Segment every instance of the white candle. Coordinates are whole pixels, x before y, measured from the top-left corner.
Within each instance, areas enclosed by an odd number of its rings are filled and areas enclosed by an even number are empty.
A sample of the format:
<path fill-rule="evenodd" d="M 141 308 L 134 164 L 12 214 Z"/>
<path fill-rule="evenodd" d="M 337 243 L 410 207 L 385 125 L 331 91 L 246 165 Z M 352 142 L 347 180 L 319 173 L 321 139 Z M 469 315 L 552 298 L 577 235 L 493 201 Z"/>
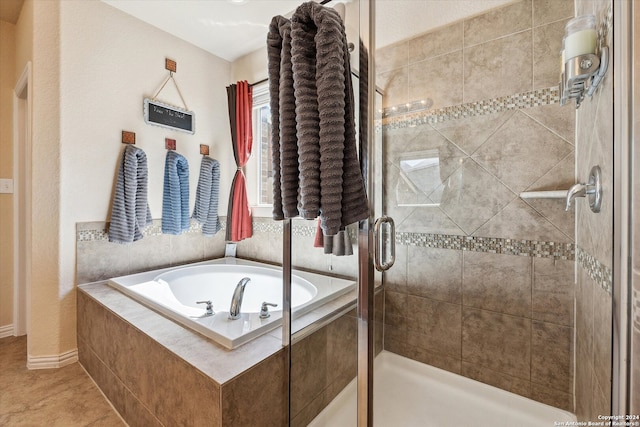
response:
<path fill-rule="evenodd" d="M 565 40 L 565 58 L 569 59 L 580 55 L 589 54 L 596 54 L 597 34 L 595 29 L 584 29 L 586 30 L 577 31 L 567 36 Z"/>
<path fill-rule="evenodd" d="M 571 20 L 566 24 L 565 31 L 565 37 L 563 41 L 564 54 L 565 61 L 577 56 L 587 54 L 595 54 L 597 42 L 596 23 L 595 15 L 582 15 Z"/>

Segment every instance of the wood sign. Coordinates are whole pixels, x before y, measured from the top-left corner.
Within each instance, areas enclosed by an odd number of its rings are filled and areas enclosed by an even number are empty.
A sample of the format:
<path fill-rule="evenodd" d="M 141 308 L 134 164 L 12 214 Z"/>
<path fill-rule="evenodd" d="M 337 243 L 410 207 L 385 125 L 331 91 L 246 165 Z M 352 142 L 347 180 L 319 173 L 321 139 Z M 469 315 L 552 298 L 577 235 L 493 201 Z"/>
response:
<path fill-rule="evenodd" d="M 195 115 L 193 111 L 187 111 L 178 107 L 168 105 L 145 97 L 144 102 L 144 118 L 146 123 L 149 124 L 186 132 L 191 134 L 195 134 Z"/>

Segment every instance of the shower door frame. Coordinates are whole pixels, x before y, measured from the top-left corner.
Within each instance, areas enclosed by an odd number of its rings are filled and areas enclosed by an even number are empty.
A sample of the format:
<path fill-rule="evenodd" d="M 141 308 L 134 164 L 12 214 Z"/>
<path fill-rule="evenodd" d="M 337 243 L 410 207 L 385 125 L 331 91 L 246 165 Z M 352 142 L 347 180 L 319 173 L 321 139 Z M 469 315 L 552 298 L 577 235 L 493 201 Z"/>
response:
<path fill-rule="evenodd" d="M 632 318 L 631 298 L 632 274 L 632 231 L 638 232 L 632 228 L 633 212 L 633 141 L 634 136 L 633 121 L 633 39 L 633 17 L 634 9 L 632 1 L 613 1 L 613 30 L 614 44 L 613 78 L 617 83 L 614 88 L 614 138 L 613 143 L 614 157 L 613 198 L 614 202 L 613 233 L 613 266 L 612 295 L 613 299 L 612 340 L 612 374 L 611 407 L 612 414 L 630 414 L 630 388 L 632 371 L 630 369 Z"/>
<path fill-rule="evenodd" d="M 357 427 L 373 427 L 373 388 L 374 342 L 374 300 L 375 296 L 374 263 L 372 251 L 373 245 L 373 226 L 376 202 L 375 176 L 374 121 L 375 95 L 376 91 L 374 63 L 375 39 L 375 0 L 359 0 L 359 30 L 360 46 L 359 53 L 361 65 L 366 60 L 366 70 L 360 69 L 359 94 L 365 89 L 367 96 L 366 106 L 360 105 L 360 123 L 365 123 L 366 135 L 359 135 L 361 169 L 365 182 L 369 206 L 369 218 L 359 222 L 358 232 L 357 330 Z"/>

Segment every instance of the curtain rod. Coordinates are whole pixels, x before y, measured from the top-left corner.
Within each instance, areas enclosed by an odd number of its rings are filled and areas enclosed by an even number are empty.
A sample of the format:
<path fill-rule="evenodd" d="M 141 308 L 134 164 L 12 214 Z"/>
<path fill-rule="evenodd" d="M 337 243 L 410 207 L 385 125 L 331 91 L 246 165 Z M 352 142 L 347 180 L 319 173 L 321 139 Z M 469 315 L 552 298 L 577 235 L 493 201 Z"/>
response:
<path fill-rule="evenodd" d="M 253 86 L 258 85 L 264 83 L 268 81 L 268 78 L 264 78 L 266 79 L 263 79 L 253 83 L 250 83 L 249 86 Z"/>

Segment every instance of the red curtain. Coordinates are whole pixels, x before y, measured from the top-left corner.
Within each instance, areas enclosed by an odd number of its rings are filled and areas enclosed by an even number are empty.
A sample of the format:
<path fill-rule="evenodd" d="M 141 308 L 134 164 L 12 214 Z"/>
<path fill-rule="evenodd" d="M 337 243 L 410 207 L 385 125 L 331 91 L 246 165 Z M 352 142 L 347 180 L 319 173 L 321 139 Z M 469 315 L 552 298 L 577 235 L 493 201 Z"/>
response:
<path fill-rule="evenodd" d="M 236 242 L 252 236 L 252 219 L 246 189 L 246 180 L 242 169 L 250 158 L 252 147 L 252 88 L 247 81 L 240 81 L 227 88 L 229 107 L 230 123 L 234 153 L 237 169 L 231 188 L 227 220 L 226 240 Z"/>

